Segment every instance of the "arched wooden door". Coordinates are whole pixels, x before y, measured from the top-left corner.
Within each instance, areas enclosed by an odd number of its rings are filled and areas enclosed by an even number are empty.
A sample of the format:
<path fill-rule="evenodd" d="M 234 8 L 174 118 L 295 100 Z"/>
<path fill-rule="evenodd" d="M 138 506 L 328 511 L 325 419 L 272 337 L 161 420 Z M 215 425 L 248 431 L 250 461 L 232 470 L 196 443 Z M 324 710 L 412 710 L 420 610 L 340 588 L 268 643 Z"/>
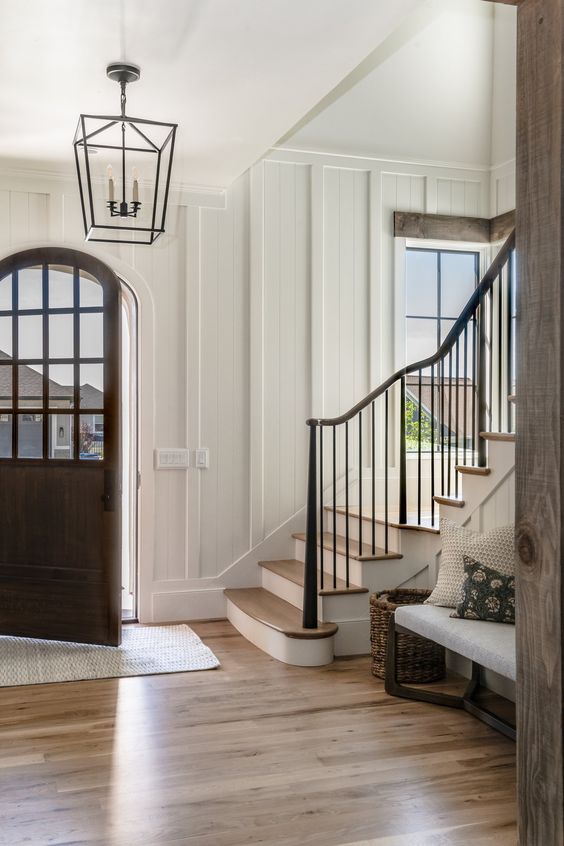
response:
<path fill-rule="evenodd" d="M 43 248 L 21 252 L 0 261 L 0 634 L 101 644 L 119 645 L 121 636 L 120 356 L 120 283 L 114 273 L 99 260 L 75 250 Z"/>

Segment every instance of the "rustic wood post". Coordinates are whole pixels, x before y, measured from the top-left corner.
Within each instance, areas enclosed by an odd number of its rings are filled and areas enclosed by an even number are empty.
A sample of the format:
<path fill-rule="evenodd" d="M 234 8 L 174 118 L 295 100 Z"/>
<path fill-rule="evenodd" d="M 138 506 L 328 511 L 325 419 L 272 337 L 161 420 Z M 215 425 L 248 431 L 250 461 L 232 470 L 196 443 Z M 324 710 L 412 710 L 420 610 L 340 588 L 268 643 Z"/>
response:
<path fill-rule="evenodd" d="M 516 488 L 517 554 L 517 727 L 519 846 L 560 846 L 564 841 L 563 804 L 563 586 L 564 532 L 564 131 L 563 118 L 564 88 L 564 0 L 523 0 L 518 6 L 517 154 L 517 233 L 518 323 Z"/>

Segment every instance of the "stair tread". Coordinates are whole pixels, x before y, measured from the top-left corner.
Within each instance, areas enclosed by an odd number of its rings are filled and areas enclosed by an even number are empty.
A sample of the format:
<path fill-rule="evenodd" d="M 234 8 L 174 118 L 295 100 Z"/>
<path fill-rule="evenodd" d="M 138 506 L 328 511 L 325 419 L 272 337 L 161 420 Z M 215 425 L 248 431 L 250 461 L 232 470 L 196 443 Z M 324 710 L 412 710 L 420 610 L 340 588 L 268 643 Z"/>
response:
<path fill-rule="evenodd" d="M 305 629 L 302 625 L 302 612 L 294 606 L 271 593 L 263 588 L 240 588 L 238 589 L 228 589 L 224 591 L 226 598 L 244 613 L 256 620 L 290 638 L 307 639 L 317 639 L 330 637 L 337 632 L 338 626 L 334 623 L 326 623 L 318 622 L 318 629 Z"/>
<path fill-rule="evenodd" d="M 383 548 L 376 547 L 373 554 L 371 544 L 363 543 L 361 549 L 357 540 L 349 539 L 349 557 L 353 559 L 362 561 L 375 560 L 401 559 L 403 557 L 400 553 L 389 551 L 387 554 Z M 346 538 L 340 535 L 336 535 L 336 550 L 338 554 L 346 555 Z M 325 532 L 323 535 L 323 545 L 324 549 L 333 550 L 333 532 Z M 306 538 L 305 533 L 294 533 L 292 537 L 305 542 Z M 318 537 L 318 546 L 320 539 L 319 534 Z"/>
<path fill-rule="evenodd" d="M 260 561 L 258 565 L 302 587 L 304 584 L 304 566 L 303 562 L 293 559 L 287 559 L 283 560 Z M 328 586 L 333 580 L 333 576 L 325 572 L 324 582 L 325 587 L 317 592 L 321 595 L 336 595 L 345 594 L 368 593 L 368 588 L 350 584 L 347 588 L 345 580 L 338 578 L 336 580 L 336 587 Z M 320 582 L 320 575 L 318 570 L 318 585 Z"/>
<path fill-rule="evenodd" d="M 469 465 L 456 465 L 456 470 L 461 473 L 465 474 L 474 475 L 486 476 L 491 474 L 491 468 L 487 467 L 481 467 Z"/>
<path fill-rule="evenodd" d="M 515 442 L 515 434 L 506 432 L 480 432 L 480 437 L 486 440 L 496 441 Z"/>
<path fill-rule="evenodd" d="M 388 515 L 388 524 L 391 528 L 439 533 L 439 529 L 431 525 L 432 518 L 430 512 L 422 514 L 422 522 L 418 524 L 417 519 L 418 516 L 416 512 L 408 512 L 406 523 L 400 523 L 397 513 Z M 358 506 L 349 506 L 349 517 L 358 519 L 360 515 Z M 362 519 L 368 522 L 372 522 L 372 510 L 363 508 Z M 376 512 L 375 522 L 381 525 L 385 524 L 385 514 Z M 335 509 L 338 514 L 342 515 L 346 514 L 346 507 L 338 504 Z M 331 514 L 333 510 L 333 505 L 326 505 L 325 510 Z"/>
<path fill-rule="evenodd" d="M 465 500 L 454 497 L 435 495 L 433 498 L 436 503 L 444 505 L 454 507 L 463 508 L 465 504 Z"/>

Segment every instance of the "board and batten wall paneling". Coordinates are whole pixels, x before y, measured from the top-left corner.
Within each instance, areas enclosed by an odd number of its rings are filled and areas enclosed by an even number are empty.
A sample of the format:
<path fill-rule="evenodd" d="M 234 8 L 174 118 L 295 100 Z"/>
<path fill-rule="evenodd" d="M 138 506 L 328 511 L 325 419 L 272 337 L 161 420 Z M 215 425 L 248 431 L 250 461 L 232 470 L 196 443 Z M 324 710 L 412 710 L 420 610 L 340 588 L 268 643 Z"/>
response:
<path fill-rule="evenodd" d="M 369 173 L 365 171 L 325 167 L 323 191 L 324 212 L 323 263 L 324 270 L 323 287 L 323 310 L 319 317 L 323 322 L 323 408 L 314 410 L 316 415 L 333 416 L 343 413 L 369 391 L 369 306 L 370 302 L 369 283 Z"/>
<path fill-rule="evenodd" d="M 482 195 L 483 184 L 477 180 L 442 178 L 436 180 L 437 193 L 436 214 L 444 214 L 480 217 L 483 213 L 483 199 Z"/>
<path fill-rule="evenodd" d="M 304 505 L 306 485 L 306 432 L 305 421 L 310 414 L 311 379 L 310 352 L 311 335 L 310 304 L 311 259 L 310 250 L 311 228 L 311 172 L 307 165 L 266 162 L 264 166 L 264 217 L 262 309 L 262 326 L 253 328 L 262 334 L 263 346 L 262 395 L 252 399 L 262 403 L 262 443 L 252 445 L 256 460 L 262 461 L 263 536 L 267 536 Z"/>
<path fill-rule="evenodd" d="M 16 250 L 24 247 L 30 243 L 35 243 L 47 237 L 49 226 L 49 196 L 45 193 L 22 191 L 0 190 L 0 248 L 4 252 L 12 248 Z"/>
<path fill-rule="evenodd" d="M 250 495 L 249 354 L 249 313 L 248 176 L 243 176 L 230 191 L 226 210 L 203 209 L 200 213 L 198 301 L 192 303 L 199 316 L 198 327 L 191 321 L 192 331 L 197 331 L 199 340 L 196 362 L 191 363 L 199 370 L 191 382 L 190 400 L 198 409 L 197 432 L 190 433 L 190 442 L 195 447 L 207 447 L 211 453 L 209 469 L 189 471 L 197 476 L 197 502 L 190 500 L 190 506 L 198 510 L 199 518 L 195 537 L 189 536 L 189 576 L 194 577 L 214 577 L 249 549 Z M 194 294 L 194 285 L 188 289 Z"/>
<path fill-rule="evenodd" d="M 381 177 L 381 235 L 380 248 L 381 252 L 380 271 L 377 281 L 379 286 L 378 333 L 373 341 L 377 348 L 379 359 L 381 363 L 379 379 L 382 380 L 392 373 L 397 367 L 406 363 L 403 359 L 396 361 L 395 346 L 396 315 L 403 313 L 403 302 L 396 301 L 403 293 L 395 289 L 394 282 L 396 277 L 393 211 L 422 212 L 427 211 L 426 203 L 427 193 L 427 181 L 424 176 L 384 172 Z"/>

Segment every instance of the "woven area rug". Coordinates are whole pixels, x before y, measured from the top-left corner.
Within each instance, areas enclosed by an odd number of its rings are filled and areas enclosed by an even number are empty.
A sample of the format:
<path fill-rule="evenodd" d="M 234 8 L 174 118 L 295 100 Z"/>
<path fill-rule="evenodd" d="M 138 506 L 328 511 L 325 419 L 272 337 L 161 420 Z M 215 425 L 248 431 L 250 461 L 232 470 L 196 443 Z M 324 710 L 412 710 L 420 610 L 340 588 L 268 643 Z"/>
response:
<path fill-rule="evenodd" d="M 219 666 L 219 661 L 212 652 L 187 625 L 161 626 L 138 626 L 125 625 L 122 631 L 122 643 L 120 647 L 98 646 L 5 636 L 0 636 L 0 687 L 40 684 L 56 682 L 194 671 L 213 669 Z"/>

